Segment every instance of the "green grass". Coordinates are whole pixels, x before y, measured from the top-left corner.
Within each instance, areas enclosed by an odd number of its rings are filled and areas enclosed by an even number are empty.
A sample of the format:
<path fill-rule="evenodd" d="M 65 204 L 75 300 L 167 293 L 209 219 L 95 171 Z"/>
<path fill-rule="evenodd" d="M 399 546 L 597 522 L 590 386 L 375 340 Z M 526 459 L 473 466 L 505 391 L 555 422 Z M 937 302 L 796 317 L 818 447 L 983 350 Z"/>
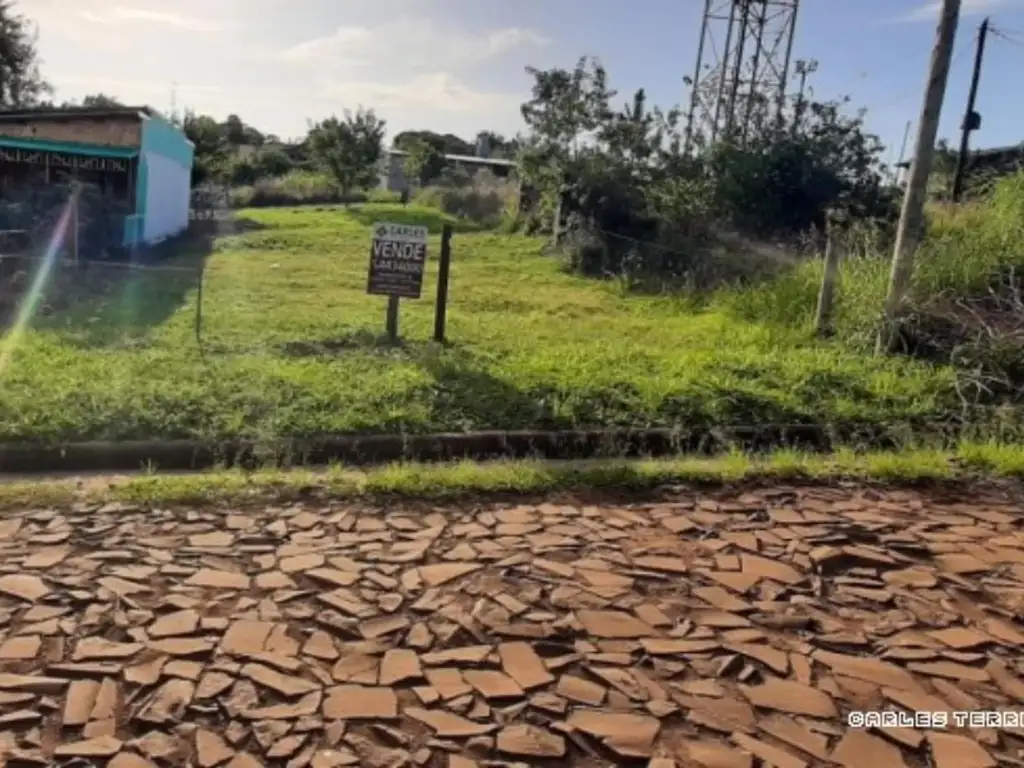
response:
<path fill-rule="evenodd" d="M 944 312 L 950 299 L 986 295 L 996 276 L 1008 269 L 1024 270 L 1024 172 L 1001 178 L 986 197 L 975 203 L 961 207 L 935 206 L 928 210 L 929 234 L 917 253 L 911 304 L 916 310 Z M 806 262 L 777 279 L 752 289 L 722 291 L 713 302 L 752 322 L 790 328 L 810 328 L 823 271 L 821 260 Z M 891 253 L 864 252 L 854 235 L 850 237 L 847 257 L 843 263 L 835 308 L 837 332 L 857 348 L 873 343 L 873 335 L 887 288 Z"/>
<path fill-rule="evenodd" d="M 841 452 L 828 456 L 782 451 L 757 457 L 735 453 L 712 458 L 681 457 L 663 460 L 609 460 L 581 462 L 505 461 L 484 463 L 398 464 L 361 471 L 336 466 L 317 472 L 307 470 L 215 471 L 183 475 L 152 474 L 128 477 L 93 478 L 85 483 L 70 479 L 0 484 L 0 508 L 65 504 L 123 502 L 139 504 L 274 503 L 295 499 L 359 499 L 375 501 L 394 499 L 453 501 L 508 494 L 538 495 L 562 492 L 644 493 L 666 486 L 717 486 L 744 483 L 786 482 L 823 483 L 849 481 L 897 486 L 1001 481 L 1024 479 L 1024 447 L 989 442 L 965 444 L 953 452 L 926 448 L 889 452 Z"/>
<path fill-rule="evenodd" d="M 252 209 L 241 214 L 263 227 L 219 238 L 211 254 L 184 254 L 170 264 L 206 263 L 203 291 L 203 352 L 194 339 L 196 292 L 193 273 L 155 270 L 122 280 L 102 299 L 36 318 L 0 377 L 0 442 L 249 437 L 264 440 L 341 433 L 421 433 L 496 428 L 565 428 L 577 426 L 701 426 L 779 423 L 891 425 L 942 422 L 960 413 L 952 369 L 895 358 L 876 358 L 849 344 L 818 342 L 802 326 L 774 324 L 720 299 L 700 311 L 681 299 L 628 296 L 615 285 L 569 276 L 543 250 L 542 240 L 460 229 L 454 240 L 448 349 L 430 343 L 441 213 L 425 207 L 370 204 L 353 208 Z M 365 295 L 370 223 L 379 219 L 397 219 L 431 226 L 431 256 L 422 300 L 401 302 L 401 348 L 381 344 L 385 299 Z M 750 305 L 786 297 L 784 279 L 767 288 L 748 289 L 740 298 Z"/>

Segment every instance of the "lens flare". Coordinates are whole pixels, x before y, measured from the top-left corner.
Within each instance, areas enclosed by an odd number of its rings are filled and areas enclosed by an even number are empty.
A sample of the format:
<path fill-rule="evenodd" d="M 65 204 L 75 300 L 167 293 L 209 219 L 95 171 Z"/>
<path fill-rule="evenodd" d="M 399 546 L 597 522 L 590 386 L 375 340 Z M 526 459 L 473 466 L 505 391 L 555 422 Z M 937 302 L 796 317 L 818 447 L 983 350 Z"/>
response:
<path fill-rule="evenodd" d="M 0 340 L 0 379 L 5 375 L 15 351 L 22 339 L 31 319 L 36 312 L 45 287 L 64 241 L 72 218 L 73 207 L 76 203 L 77 191 L 72 193 L 59 218 L 54 231 L 47 245 L 45 253 L 33 278 L 29 289 L 22 298 L 14 320 L 7 332 Z"/>

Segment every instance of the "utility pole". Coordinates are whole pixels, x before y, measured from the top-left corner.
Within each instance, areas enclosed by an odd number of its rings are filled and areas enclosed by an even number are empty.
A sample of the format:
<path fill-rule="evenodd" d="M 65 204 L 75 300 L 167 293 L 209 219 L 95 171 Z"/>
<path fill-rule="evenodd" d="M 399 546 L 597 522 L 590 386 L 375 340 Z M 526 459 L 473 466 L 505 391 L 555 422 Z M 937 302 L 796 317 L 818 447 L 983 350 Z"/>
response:
<path fill-rule="evenodd" d="M 971 83 L 962 128 L 961 139 L 952 188 L 952 202 L 959 202 L 962 197 L 968 157 L 970 133 L 981 127 L 981 117 L 974 109 L 979 86 L 986 41 L 989 30 L 990 20 L 986 17 L 979 26 Z"/>
<path fill-rule="evenodd" d="M 931 172 L 935 146 L 961 8 L 962 0 L 943 0 L 917 134 L 915 150 L 901 211 L 894 250 L 888 293 L 885 300 L 884 311 L 876 348 L 877 353 L 891 350 L 895 344 L 898 316 L 912 277 L 914 256 L 922 234 L 924 209 L 928 180 Z"/>
<path fill-rule="evenodd" d="M 169 117 L 172 123 L 177 122 L 177 83 L 172 83 L 170 98 L 170 113 Z"/>

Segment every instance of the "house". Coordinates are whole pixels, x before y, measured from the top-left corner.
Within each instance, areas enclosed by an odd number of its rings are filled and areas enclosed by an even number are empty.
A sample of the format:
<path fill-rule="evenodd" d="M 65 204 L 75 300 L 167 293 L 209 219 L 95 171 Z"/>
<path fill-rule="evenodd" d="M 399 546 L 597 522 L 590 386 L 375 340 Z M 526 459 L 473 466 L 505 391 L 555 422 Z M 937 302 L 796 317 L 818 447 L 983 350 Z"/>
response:
<path fill-rule="evenodd" d="M 188 227 L 194 147 L 182 130 L 149 107 L 73 107 L 6 111 L 0 113 L 0 194 L 18 185 L 34 182 L 59 183 L 75 180 L 96 185 L 106 194 L 123 203 L 129 212 L 124 219 L 120 245 L 128 247 L 158 242 L 182 232 Z"/>
<path fill-rule="evenodd" d="M 477 153 L 474 155 L 444 154 L 446 168 L 467 170 L 471 175 L 485 169 L 498 178 L 506 178 L 513 174 L 517 167 L 517 161 L 490 157 L 485 143 L 481 142 L 477 144 Z M 405 162 L 408 152 L 396 149 L 389 149 L 386 154 L 385 169 L 380 176 L 380 187 L 389 191 L 401 193 L 408 191 L 411 186 L 405 172 Z"/>

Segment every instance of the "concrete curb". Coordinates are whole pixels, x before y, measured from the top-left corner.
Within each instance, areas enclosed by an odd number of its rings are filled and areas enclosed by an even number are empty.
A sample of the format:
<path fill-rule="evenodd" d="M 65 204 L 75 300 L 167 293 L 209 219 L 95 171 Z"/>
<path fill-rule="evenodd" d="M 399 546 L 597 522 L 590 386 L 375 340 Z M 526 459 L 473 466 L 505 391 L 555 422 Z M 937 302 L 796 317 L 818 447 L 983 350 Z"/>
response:
<path fill-rule="evenodd" d="M 560 459 L 569 460 L 634 457 L 664 457 L 684 453 L 709 455 L 735 446 L 751 452 L 790 446 L 813 451 L 828 451 L 837 440 L 847 444 L 852 436 L 859 443 L 882 449 L 892 442 L 879 431 L 848 430 L 842 435 L 812 425 L 777 428 L 701 429 L 697 430 L 649 429 L 577 430 L 555 432 L 533 431 L 501 431 L 435 435 L 329 436 L 307 440 L 281 441 L 271 444 L 243 440 L 214 443 L 187 440 L 71 443 L 61 446 L 0 444 L 0 473 L 112 472 L 141 470 L 149 466 L 168 471 L 208 469 L 217 466 L 315 466 L 337 462 L 356 466 L 402 461 L 436 462 L 463 459 Z"/>

